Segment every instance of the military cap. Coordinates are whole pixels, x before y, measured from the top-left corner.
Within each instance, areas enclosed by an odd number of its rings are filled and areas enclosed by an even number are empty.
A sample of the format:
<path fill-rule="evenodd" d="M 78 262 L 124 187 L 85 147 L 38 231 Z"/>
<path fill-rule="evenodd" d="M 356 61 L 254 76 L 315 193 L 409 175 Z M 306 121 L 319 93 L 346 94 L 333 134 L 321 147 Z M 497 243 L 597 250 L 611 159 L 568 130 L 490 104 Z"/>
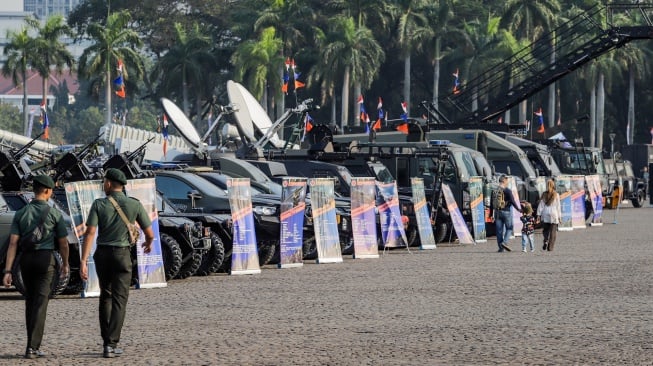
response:
<path fill-rule="evenodd" d="M 106 171 L 105 178 L 112 181 L 125 185 L 127 184 L 127 180 L 125 174 L 121 171 L 117 169 L 113 168 L 111 168 Z"/>
<path fill-rule="evenodd" d="M 33 178 L 33 183 L 39 184 L 40 185 L 46 188 L 53 189 L 55 185 L 54 181 L 53 180 L 50 176 L 44 175 L 38 175 Z"/>

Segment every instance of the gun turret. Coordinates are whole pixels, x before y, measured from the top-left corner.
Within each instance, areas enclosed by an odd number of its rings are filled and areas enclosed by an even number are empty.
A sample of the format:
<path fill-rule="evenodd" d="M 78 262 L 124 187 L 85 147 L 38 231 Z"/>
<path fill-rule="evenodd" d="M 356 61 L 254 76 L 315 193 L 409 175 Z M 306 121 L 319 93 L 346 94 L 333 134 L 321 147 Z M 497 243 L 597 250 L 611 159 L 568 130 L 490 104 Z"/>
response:
<path fill-rule="evenodd" d="M 128 179 L 133 179 L 147 177 L 151 175 L 141 169 L 140 166 L 141 161 L 146 148 L 146 145 L 154 139 L 154 137 L 152 137 L 132 152 L 119 154 L 113 156 L 103 164 L 103 168 L 105 171 L 110 168 L 114 168 L 123 171 Z"/>
<path fill-rule="evenodd" d="M 42 135 L 44 132 L 41 133 L 17 150 L 11 149 L 8 151 L 0 151 L 0 172 L 2 172 L 2 178 L 1 182 L 3 190 L 20 190 L 26 176 L 30 175 L 31 170 L 22 158 Z"/>
<path fill-rule="evenodd" d="M 103 133 L 100 133 L 94 140 L 75 152 L 68 152 L 54 164 L 53 169 L 56 171 L 53 178 L 56 182 L 65 176 L 68 181 L 76 181 L 93 179 L 93 171 L 84 163 L 84 159 L 91 153 L 93 147 L 95 147 Z"/>

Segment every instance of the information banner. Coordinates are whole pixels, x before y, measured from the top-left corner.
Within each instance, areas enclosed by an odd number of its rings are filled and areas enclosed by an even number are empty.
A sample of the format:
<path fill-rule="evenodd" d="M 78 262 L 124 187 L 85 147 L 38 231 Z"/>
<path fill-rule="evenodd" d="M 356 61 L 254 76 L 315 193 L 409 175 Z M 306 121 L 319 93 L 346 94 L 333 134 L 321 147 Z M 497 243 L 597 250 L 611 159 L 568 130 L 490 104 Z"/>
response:
<path fill-rule="evenodd" d="M 305 211 L 306 179 L 302 178 L 287 177 L 282 180 L 281 206 L 280 223 L 280 262 L 277 268 L 284 268 L 299 267 L 303 266 L 303 254 L 302 250 L 303 238 L 304 215 Z"/>
<path fill-rule="evenodd" d="M 585 215 L 585 199 L 586 195 L 585 186 L 585 180 L 584 176 L 580 175 L 571 176 L 571 190 L 572 212 L 572 225 L 573 229 L 582 229 L 586 228 Z"/>
<path fill-rule="evenodd" d="M 431 220 L 431 216 L 429 210 L 429 206 L 426 199 L 423 178 L 411 178 L 412 199 L 419 233 L 420 243 L 420 249 L 435 249 L 436 245 Z"/>
<path fill-rule="evenodd" d="M 166 287 L 165 275 L 165 271 L 160 240 L 158 215 L 156 203 L 156 190 L 154 178 L 129 180 L 125 187 L 125 191 L 128 196 L 138 199 L 144 207 L 151 220 L 154 237 L 150 253 L 145 253 L 141 245 L 145 240 L 142 230 L 136 247 L 137 259 L 138 281 L 135 288 L 155 288 Z"/>
<path fill-rule="evenodd" d="M 469 185 L 470 197 L 470 205 L 472 216 L 472 222 L 474 239 L 476 243 L 480 243 L 487 242 L 487 236 L 485 224 L 485 213 L 483 189 L 483 178 L 476 176 L 474 177 L 470 177 Z"/>
<path fill-rule="evenodd" d="M 600 184 L 599 175 L 591 175 L 585 177 L 589 193 L 593 211 L 592 223 L 591 221 L 590 226 L 602 226 L 603 224 L 602 216 L 603 212 L 603 205 L 602 190 Z"/>
<path fill-rule="evenodd" d="M 351 208 L 352 226 L 354 245 L 354 259 L 365 258 L 378 258 L 377 229 L 377 223 L 375 210 L 376 194 L 376 184 L 374 178 L 357 177 L 351 179 Z"/>
<path fill-rule="evenodd" d="M 230 274 L 234 275 L 247 274 L 257 274 L 261 272 L 259 264 L 258 254 L 253 214 L 251 200 L 251 191 L 249 178 L 228 178 L 227 183 L 228 193 L 233 225 L 233 244 L 231 268 Z"/>
<path fill-rule="evenodd" d="M 335 202 L 334 181 L 330 178 L 313 178 L 309 180 L 310 188 L 311 209 L 312 213 L 318 257 L 316 263 L 339 263 L 343 261 L 339 239 L 338 225 L 335 208 Z"/>
<path fill-rule="evenodd" d="M 475 244 L 474 240 L 460 211 L 458 207 L 452 192 L 449 186 L 445 184 L 442 184 L 443 192 L 449 213 L 460 244 Z"/>
<path fill-rule="evenodd" d="M 513 236 L 521 236 L 521 232 L 523 227 L 523 223 L 520 219 L 521 213 L 513 207 L 510 208 L 513 218 Z M 516 182 L 515 176 L 508 176 L 508 187 L 511 191 L 514 199 L 517 206 L 521 209 L 521 202 L 519 197 L 518 188 Z"/>
<path fill-rule="evenodd" d="M 562 216 L 558 228 L 559 231 L 568 231 L 573 230 L 572 217 L 572 203 L 571 180 L 571 176 L 559 176 L 556 182 L 556 190 L 559 194 L 561 207 L 561 212 Z"/>
<path fill-rule="evenodd" d="M 69 214 L 73 223 L 75 233 L 81 246 L 84 241 L 84 234 L 86 230 L 86 222 L 91 206 L 96 199 L 106 197 L 101 180 L 93 180 L 89 181 L 72 182 L 64 184 L 69 210 Z M 93 257 L 96 247 L 96 238 L 94 238 L 90 255 L 87 263 L 88 269 L 88 278 L 81 293 L 81 297 L 96 297 L 100 295 L 99 280 L 97 276 L 96 268 Z M 80 251 L 80 261 L 81 259 L 81 249 Z"/>
<path fill-rule="evenodd" d="M 381 227 L 383 243 L 383 248 L 403 247 L 407 245 L 408 241 L 405 232 L 399 207 L 399 202 L 397 189 L 395 181 L 387 183 L 376 182 L 377 190 L 377 206 L 381 223 Z"/>

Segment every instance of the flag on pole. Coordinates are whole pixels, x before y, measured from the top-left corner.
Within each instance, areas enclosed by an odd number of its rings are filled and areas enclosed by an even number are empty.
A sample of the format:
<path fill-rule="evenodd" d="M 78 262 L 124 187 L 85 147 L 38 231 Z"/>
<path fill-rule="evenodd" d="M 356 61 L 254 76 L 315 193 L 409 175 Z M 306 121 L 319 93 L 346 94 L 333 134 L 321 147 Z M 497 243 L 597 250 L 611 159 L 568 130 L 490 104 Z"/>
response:
<path fill-rule="evenodd" d="M 407 102 L 403 102 L 401 103 L 402 111 L 403 111 L 400 116 L 402 120 L 400 124 L 396 126 L 396 130 L 401 132 L 405 134 L 408 134 L 408 127 Z"/>
<path fill-rule="evenodd" d="M 124 67 L 121 59 L 118 60 L 117 69 L 118 75 L 116 79 L 114 81 L 115 87 L 116 85 L 117 90 L 115 93 L 117 96 L 124 99 L 126 97 L 125 86 L 123 76 L 123 69 Z"/>
<path fill-rule="evenodd" d="M 291 66 L 293 70 L 294 84 L 295 91 L 296 90 L 300 88 L 305 87 L 305 83 L 301 82 L 299 78 L 301 74 L 297 70 L 297 66 L 294 60 L 295 59 L 291 60 Z"/>
<path fill-rule="evenodd" d="M 44 133 L 43 138 L 47 140 L 48 138 L 49 140 L 49 120 L 47 114 L 46 104 L 45 100 L 41 103 L 40 107 L 42 112 L 42 118 L 41 116 L 42 122 L 42 126 Z"/>
<path fill-rule="evenodd" d="M 167 152 L 167 143 L 169 139 L 168 128 L 168 122 L 166 114 L 164 112 L 162 120 L 162 128 L 161 128 L 163 139 L 163 151 L 164 157 L 166 156 Z"/>
<path fill-rule="evenodd" d="M 360 106 L 360 118 L 361 122 L 365 123 L 369 123 L 370 121 L 369 117 L 366 111 L 364 104 L 364 99 L 362 95 L 361 94 L 358 98 L 358 102 L 357 102 Z"/>
<path fill-rule="evenodd" d="M 383 98 L 379 97 L 377 107 L 378 114 L 378 118 L 377 119 L 372 127 L 372 130 L 377 131 L 381 129 L 382 125 L 382 121 L 385 117 L 385 114 L 383 108 L 383 104 L 382 99 Z"/>
<path fill-rule="evenodd" d="M 457 68 L 455 72 L 456 73 L 453 73 L 454 78 L 453 93 L 453 94 L 457 94 L 460 93 L 460 88 L 459 73 L 459 69 Z"/>
<path fill-rule="evenodd" d="M 314 127 L 313 123 L 314 121 L 311 116 L 307 113 L 306 114 L 304 121 L 304 127 L 303 136 L 302 134 L 301 142 L 304 142 L 306 134 L 310 132 L 313 128 Z"/>
<path fill-rule="evenodd" d="M 539 127 L 537 131 L 539 133 L 544 133 L 545 131 L 544 121 L 543 116 L 543 112 L 541 107 L 533 114 L 536 115 L 538 117 Z"/>

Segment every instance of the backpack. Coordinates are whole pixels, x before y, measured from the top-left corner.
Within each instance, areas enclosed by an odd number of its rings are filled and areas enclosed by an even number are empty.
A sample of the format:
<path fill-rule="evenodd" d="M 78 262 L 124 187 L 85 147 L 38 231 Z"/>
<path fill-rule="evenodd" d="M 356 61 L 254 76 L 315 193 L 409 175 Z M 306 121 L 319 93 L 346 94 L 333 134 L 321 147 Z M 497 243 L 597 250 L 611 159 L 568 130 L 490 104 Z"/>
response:
<path fill-rule="evenodd" d="M 506 206 L 505 196 L 504 195 L 504 191 L 502 187 L 497 187 L 492 193 L 492 208 L 496 210 L 500 210 L 505 208 Z"/>

